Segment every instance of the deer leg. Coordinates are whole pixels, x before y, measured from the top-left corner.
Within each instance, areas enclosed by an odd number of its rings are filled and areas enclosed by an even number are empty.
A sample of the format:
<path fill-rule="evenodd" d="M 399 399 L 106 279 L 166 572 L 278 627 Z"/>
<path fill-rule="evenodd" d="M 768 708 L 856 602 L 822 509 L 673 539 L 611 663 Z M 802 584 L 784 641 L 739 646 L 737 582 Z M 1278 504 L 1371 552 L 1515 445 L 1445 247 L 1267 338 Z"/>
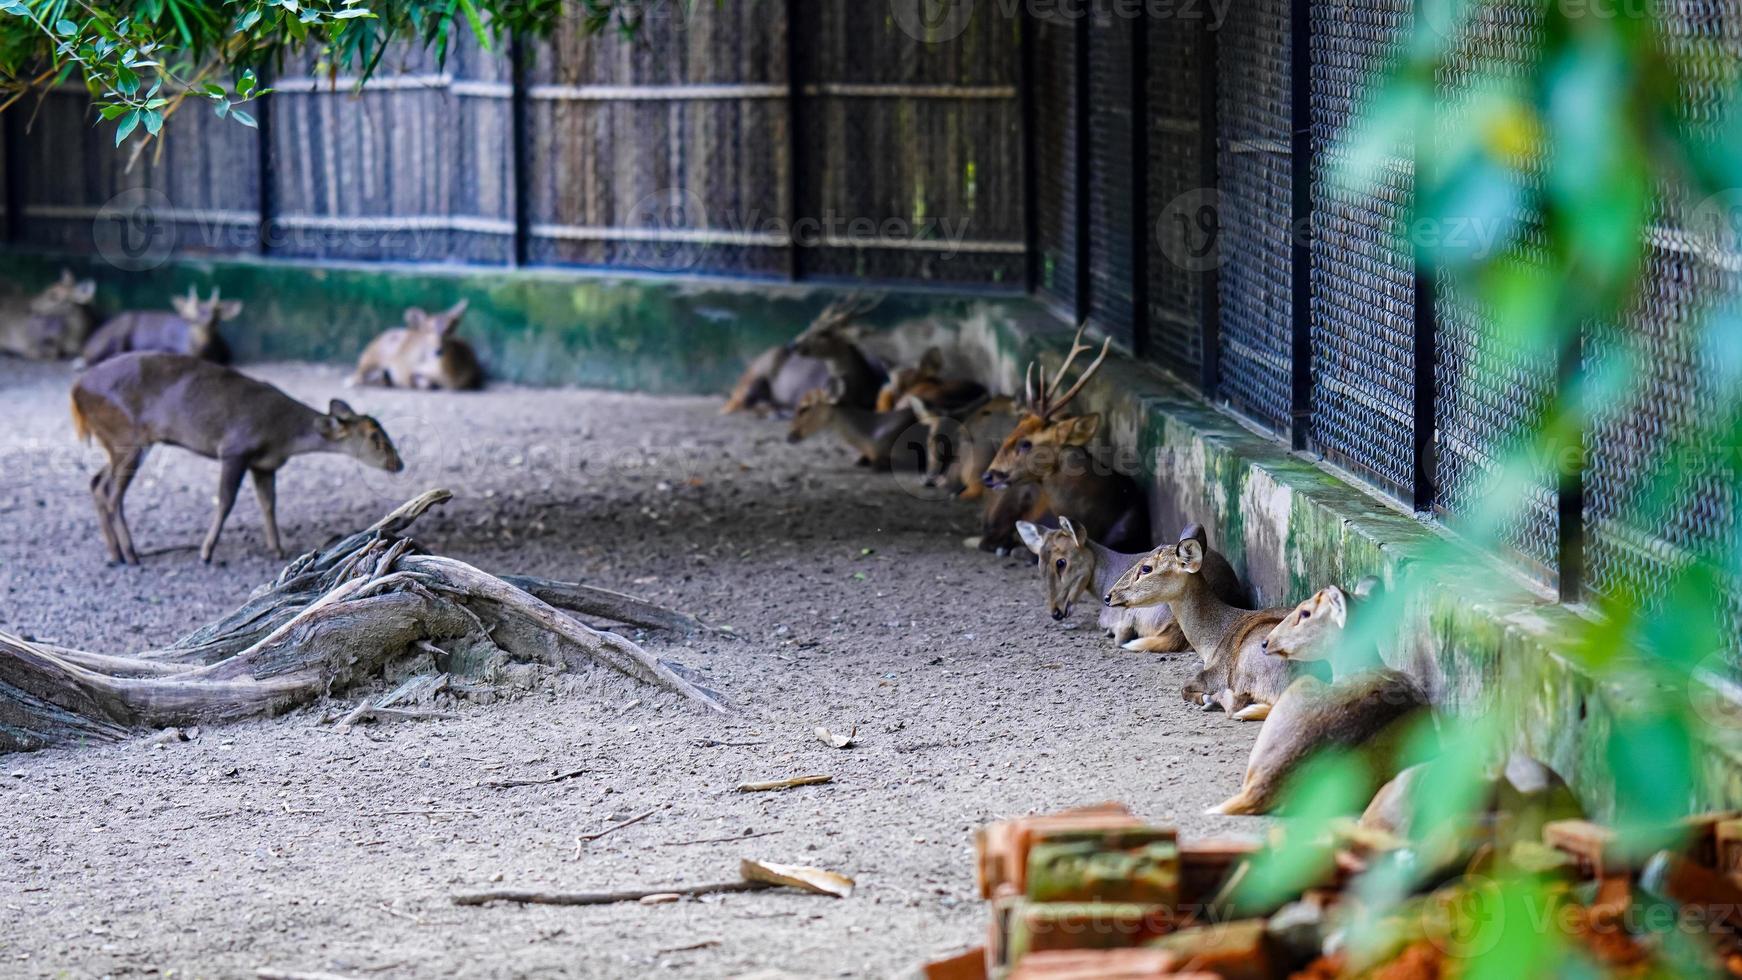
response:
<path fill-rule="evenodd" d="M 264 525 L 267 547 L 275 557 L 282 560 L 284 556 L 275 514 L 276 495 L 275 486 L 276 471 L 268 469 L 255 468 L 251 470 L 252 479 L 262 515 Z"/>
<path fill-rule="evenodd" d="M 221 533 L 222 528 L 234 504 L 241 482 L 248 468 L 246 461 L 240 458 L 231 457 L 223 459 L 216 510 L 211 527 L 201 547 L 201 560 L 210 564 Z"/>
<path fill-rule="evenodd" d="M 104 538 L 111 564 L 123 564 L 124 560 L 112 524 L 112 517 L 108 503 L 108 487 L 112 467 L 106 464 L 100 471 L 93 475 L 90 484 L 91 493 L 99 521 L 99 528 Z"/>
<path fill-rule="evenodd" d="M 124 497 L 140 467 L 146 452 L 143 447 L 129 451 L 117 461 L 112 462 L 110 485 L 108 489 L 108 506 L 113 532 L 117 539 L 124 561 L 136 565 L 140 564 L 126 521 L 124 510 Z"/>

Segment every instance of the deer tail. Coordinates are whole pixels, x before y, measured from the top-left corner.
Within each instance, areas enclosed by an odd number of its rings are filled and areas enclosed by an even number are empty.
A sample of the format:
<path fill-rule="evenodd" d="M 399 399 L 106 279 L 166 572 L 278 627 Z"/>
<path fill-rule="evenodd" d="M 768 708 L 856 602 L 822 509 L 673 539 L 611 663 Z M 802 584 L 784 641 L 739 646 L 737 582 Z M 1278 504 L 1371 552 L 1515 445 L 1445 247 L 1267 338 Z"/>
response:
<path fill-rule="evenodd" d="M 90 445 L 92 435 L 89 424 L 80 408 L 76 391 L 70 399 L 71 414 L 75 435 L 82 444 Z"/>

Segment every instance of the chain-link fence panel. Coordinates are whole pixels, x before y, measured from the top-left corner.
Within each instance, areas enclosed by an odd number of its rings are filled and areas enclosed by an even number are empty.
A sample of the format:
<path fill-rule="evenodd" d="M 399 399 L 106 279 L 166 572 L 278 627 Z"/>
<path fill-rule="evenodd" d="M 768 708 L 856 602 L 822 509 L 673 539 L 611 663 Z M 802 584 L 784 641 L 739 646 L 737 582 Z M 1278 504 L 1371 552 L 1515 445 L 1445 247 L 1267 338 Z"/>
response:
<path fill-rule="evenodd" d="M 1412 498 L 1415 467 L 1415 262 L 1405 233 L 1413 202 L 1413 140 L 1392 145 L 1376 186 L 1351 187 L 1347 168 L 1355 150 L 1370 133 L 1371 94 L 1397 62 L 1412 29 L 1411 0 L 1353 0 L 1313 8 L 1311 82 L 1314 157 L 1312 169 L 1311 444 L 1326 457 L 1404 501 Z"/>
<path fill-rule="evenodd" d="M 1292 411 L 1292 303 L 1293 189 L 1291 150 L 1292 104 L 1290 70 L 1293 51 L 1288 0 L 1249 0 L 1231 5 L 1217 40 L 1220 200 L 1220 397 L 1236 410 L 1279 434 L 1289 429 Z"/>

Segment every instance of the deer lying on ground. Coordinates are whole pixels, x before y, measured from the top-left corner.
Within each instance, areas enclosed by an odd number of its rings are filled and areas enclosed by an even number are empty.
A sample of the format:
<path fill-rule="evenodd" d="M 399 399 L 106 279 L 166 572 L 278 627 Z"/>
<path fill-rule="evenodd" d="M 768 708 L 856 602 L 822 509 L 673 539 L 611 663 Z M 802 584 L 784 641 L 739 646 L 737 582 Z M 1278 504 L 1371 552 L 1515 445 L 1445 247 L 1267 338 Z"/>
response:
<path fill-rule="evenodd" d="M 1014 402 L 1006 397 L 989 398 L 954 416 L 934 409 L 915 396 L 903 397 L 901 404 L 911 408 L 924 427 L 925 487 L 945 487 L 962 500 L 982 500 L 981 533 L 970 541 L 971 546 L 1003 556 L 1017 548 L 1019 523 L 1049 524 L 1057 519 L 1049 501 L 1039 484 L 1025 483 L 1002 489 L 989 489 L 978 476 L 989 465 L 1004 437 L 1015 424 Z"/>
<path fill-rule="evenodd" d="M 1140 487 L 1129 476 L 1110 471 L 1093 445 L 1102 423 L 1100 414 L 1065 418 L 1061 414 L 1105 362 L 1110 342 L 1104 343 L 1099 355 L 1062 396 L 1057 392 L 1075 359 L 1090 348 L 1080 342 L 1085 328 L 1080 327 L 1065 360 L 1049 386 L 1044 369 L 1039 370 L 1039 385 L 1035 384 L 1037 364 L 1030 363 L 1024 411 L 981 477 L 987 488 L 999 488 L 1026 483 L 1039 484 L 1055 512 L 1069 514 L 1094 539 L 1115 550 L 1136 551 L 1152 544 L 1146 501 Z"/>
<path fill-rule="evenodd" d="M 241 301 L 221 301 L 219 290 L 215 289 L 209 299 L 201 300 L 192 286 L 186 296 L 172 298 L 173 313 L 154 311 L 130 311 L 122 313 L 103 324 L 85 345 L 82 357 L 87 367 L 128 352 L 162 352 L 198 357 L 217 363 L 229 363 L 229 349 L 217 329 L 219 322 L 231 320 L 242 311 Z"/>
<path fill-rule="evenodd" d="M 95 283 L 91 280 L 76 280 L 70 270 L 64 270 L 58 281 L 25 303 L 0 311 L 0 352 L 35 360 L 55 360 L 77 357 L 91 331 L 93 316 L 89 306 L 95 294 Z"/>
<path fill-rule="evenodd" d="M 797 443 L 826 429 L 831 431 L 850 447 L 860 451 L 860 464 L 881 470 L 890 470 L 896 439 L 915 425 L 915 415 L 906 407 L 887 413 L 849 406 L 843 402 L 844 386 L 839 378 L 831 378 L 827 389 L 809 392 L 802 398 L 789 426 L 788 443 Z"/>
<path fill-rule="evenodd" d="M 1263 641 L 1262 648 L 1269 654 L 1297 661 L 1323 661 L 1329 659 L 1344 641 L 1348 621 L 1362 607 L 1378 597 L 1383 589 L 1377 578 L 1369 576 L 1361 580 L 1352 594 L 1336 586 L 1328 586 L 1294 607 Z"/>
<path fill-rule="evenodd" d="M 124 516 L 124 497 L 149 448 L 157 443 L 178 446 L 221 463 L 216 512 L 199 554 L 209 564 L 244 475 L 252 475 L 263 518 L 267 547 L 276 557 L 284 557 L 275 515 L 275 473 L 293 456 L 316 452 L 340 452 L 388 472 L 400 472 L 404 466 L 389 438 L 375 419 L 355 413 L 345 402 L 333 400 L 326 415 L 293 399 L 276 388 L 228 368 L 188 356 L 156 353 L 131 353 L 112 358 L 80 375 L 72 389 L 72 416 L 76 434 L 87 444 L 94 435 L 110 460 L 91 480 L 92 495 L 112 563 L 140 563 Z"/>
<path fill-rule="evenodd" d="M 1273 704 L 1250 755 L 1241 791 L 1209 812 L 1230 815 L 1268 814 L 1279 803 L 1288 780 L 1302 763 L 1320 751 L 1336 749 L 1362 754 L 1370 783 L 1364 793 L 1371 794 L 1399 772 L 1406 742 L 1413 736 L 1412 720 L 1427 718 L 1428 698 L 1416 682 L 1396 669 L 1369 669 L 1329 684 L 1312 675 L 1295 679 Z"/>
<path fill-rule="evenodd" d="M 1262 720 L 1293 679 L 1308 673 L 1326 673 L 1313 664 L 1298 664 L 1263 653 L 1263 639 L 1288 613 L 1287 609 L 1242 610 L 1218 597 L 1204 573 L 1209 549 L 1201 527 L 1195 535 L 1157 549 L 1126 571 L 1104 596 L 1108 606 L 1134 608 L 1164 603 L 1169 605 L 1185 637 L 1202 659 L 1205 667 L 1181 689 L 1183 698 L 1208 709 L 1219 707 L 1237 720 Z"/>
<path fill-rule="evenodd" d="M 876 409 L 889 412 L 908 398 L 914 398 L 939 411 L 950 413 L 962 411 L 986 399 L 989 393 L 983 384 L 969 379 L 943 377 L 943 355 L 941 349 L 935 346 L 927 349 L 917 365 L 892 371 L 877 396 Z"/>
<path fill-rule="evenodd" d="M 837 403 L 849 408 L 876 409 L 879 393 L 887 379 L 885 371 L 862 350 L 849 330 L 854 320 L 873 309 L 879 301 L 874 298 L 851 297 L 830 304 L 808 328 L 788 345 L 790 353 L 819 360 L 827 365 L 830 377 L 839 382 Z"/>
<path fill-rule="evenodd" d="M 1116 580 L 1148 553 L 1119 553 L 1098 545 L 1066 516 L 1060 516 L 1058 529 L 1049 529 L 1025 522 L 1017 526 L 1024 542 L 1037 555 L 1050 615 L 1055 622 L 1067 619 L 1076 601 L 1084 596 L 1099 606 L 1098 625 L 1122 648 L 1136 652 L 1174 653 L 1191 648 L 1166 604 L 1132 609 L 1117 609 L 1098 602 Z M 1213 592 L 1231 605 L 1241 601 L 1241 587 L 1231 567 L 1217 551 L 1207 551 L 1204 575 Z M 1203 530 L 1195 524 L 1182 531 L 1181 539 L 1199 536 Z"/>
<path fill-rule="evenodd" d="M 926 427 L 925 438 L 926 468 L 923 482 L 926 487 L 945 487 L 962 500 L 977 500 L 989 493 L 979 476 L 990 464 L 1003 440 L 1016 423 L 1015 402 L 1007 397 L 987 398 L 957 415 L 933 406 L 916 395 L 909 394 L 900 403 L 912 410 L 920 423 Z"/>
<path fill-rule="evenodd" d="M 753 360 L 731 392 L 721 410 L 721 415 L 745 411 L 768 412 L 788 412 L 796 408 L 803 395 L 826 386 L 829 376 L 829 367 L 825 361 L 794 354 L 786 344 L 769 349 Z"/>
<path fill-rule="evenodd" d="M 406 310 L 404 316 L 406 327 L 386 330 L 367 346 L 349 383 L 353 385 L 378 385 L 425 390 L 474 390 L 482 384 L 482 373 L 476 354 L 470 345 L 453 334 L 469 302 L 463 299 L 447 310 L 432 314 L 415 307 Z"/>
<path fill-rule="evenodd" d="M 1554 770 L 1521 751 L 1510 755 L 1498 772 L 1488 777 L 1484 812 L 1502 816 L 1501 840 L 1540 840 L 1542 826 L 1550 821 L 1581 819 L 1586 815 L 1576 795 Z M 1360 818 L 1360 827 L 1406 839 L 1412 838 L 1415 816 L 1420 809 L 1418 794 L 1435 790 L 1426 788 L 1433 777 L 1433 765 L 1423 762 L 1403 770 L 1374 795 Z"/>

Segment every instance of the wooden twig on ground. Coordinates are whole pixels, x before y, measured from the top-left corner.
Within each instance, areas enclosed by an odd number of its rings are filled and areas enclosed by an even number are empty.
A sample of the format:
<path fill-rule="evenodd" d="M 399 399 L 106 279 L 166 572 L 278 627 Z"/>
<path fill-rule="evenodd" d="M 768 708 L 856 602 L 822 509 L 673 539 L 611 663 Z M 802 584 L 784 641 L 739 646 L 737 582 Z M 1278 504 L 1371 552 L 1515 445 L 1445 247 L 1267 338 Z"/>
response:
<path fill-rule="evenodd" d="M 355 980 L 345 975 L 316 971 L 312 972 L 304 971 L 288 971 L 266 968 L 256 970 L 256 980 Z"/>
<path fill-rule="evenodd" d="M 703 895 L 759 891 L 777 887 L 766 883 L 739 880 L 735 881 L 700 885 L 612 892 L 543 892 L 512 890 L 499 890 L 455 895 L 451 898 L 455 904 L 463 906 L 482 906 L 497 902 L 567 906 L 587 906 L 639 901 L 650 896 L 674 894 L 684 897 L 694 897 Z"/>
<path fill-rule="evenodd" d="M 657 846 L 668 847 L 722 843 L 727 843 L 780 834 L 784 831 L 769 831 L 748 833 L 737 836 L 689 840 L 662 843 Z"/>
<path fill-rule="evenodd" d="M 832 782 L 832 775 L 818 774 L 761 782 L 751 782 L 740 784 L 737 788 L 737 792 L 760 792 L 777 791 L 811 785 L 818 785 Z"/>
<path fill-rule="evenodd" d="M 555 774 L 547 777 L 528 779 L 513 779 L 484 781 L 481 785 L 489 788 L 500 789 L 549 784 L 565 781 L 587 773 L 588 769 L 583 768 Z"/>
<path fill-rule="evenodd" d="M 658 812 L 658 807 L 639 815 L 620 822 L 595 833 L 577 836 L 577 843 L 584 842 L 590 842 L 601 838 L 615 831 L 645 820 Z"/>
<path fill-rule="evenodd" d="M 350 727 L 365 719 L 380 720 L 459 720 L 459 715 L 449 712 L 426 710 L 392 708 L 368 704 L 366 701 L 350 712 L 339 721 L 337 727 L 342 730 Z"/>

